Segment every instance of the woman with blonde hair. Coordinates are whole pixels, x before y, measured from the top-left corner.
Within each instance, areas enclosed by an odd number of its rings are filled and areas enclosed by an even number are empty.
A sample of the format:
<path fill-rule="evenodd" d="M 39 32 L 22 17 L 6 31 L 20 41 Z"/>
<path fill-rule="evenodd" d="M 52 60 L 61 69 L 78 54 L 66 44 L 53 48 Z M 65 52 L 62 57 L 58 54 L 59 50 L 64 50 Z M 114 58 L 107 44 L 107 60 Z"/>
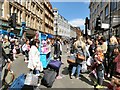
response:
<path fill-rule="evenodd" d="M 102 88 L 104 77 L 104 65 L 103 64 L 104 56 L 102 48 L 101 48 L 99 45 L 96 49 L 94 57 L 95 63 L 96 64 L 95 67 L 96 65 L 95 69 L 97 77 L 97 82 L 95 86 L 97 87 L 95 88 Z"/>
<path fill-rule="evenodd" d="M 113 35 L 110 39 L 110 43 L 109 54 L 109 60 L 110 60 L 108 64 L 109 68 L 108 66 L 108 72 L 109 74 L 110 72 L 110 77 L 108 73 L 108 78 L 109 77 L 112 78 L 113 74 L 113 69 L 112 71 L 114 64 L 113 62 L 114 58 L 114 51 L 116 48 L 117 46 L 119 48 L 120 47 L 118 43 L 117 38 L 114 36 Z"/>
<path fill-rule="evenodd" d="M 84 52 L 83 50 L 85 49 L 85 43 L 83 41 L 83 37 L 82 36 L 78 38 L 77 39 L 77 40 L 74 44 L 74 45 L 76 52 L 76 64 L 77 65 L 73 66 L 72 71 L 71 78 L 73 78 L 76 71 L 77 69 L 77 73 L 76 78 L 79 79 L 80 72 L 82 68 L 82 63 L 85 59 Z"/>

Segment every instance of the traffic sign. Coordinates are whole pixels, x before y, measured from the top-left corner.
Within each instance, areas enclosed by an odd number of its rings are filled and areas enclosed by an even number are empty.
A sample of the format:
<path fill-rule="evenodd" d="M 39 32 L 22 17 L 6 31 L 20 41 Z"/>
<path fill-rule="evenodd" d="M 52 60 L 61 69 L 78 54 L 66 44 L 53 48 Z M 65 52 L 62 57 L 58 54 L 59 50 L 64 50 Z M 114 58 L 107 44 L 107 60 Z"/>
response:
<path fill-rule="evenodd" d="M 105 23 L 102 23 L 101 26 L 101 28 L 108 29 L 109 28 L 109 24 Z"/>

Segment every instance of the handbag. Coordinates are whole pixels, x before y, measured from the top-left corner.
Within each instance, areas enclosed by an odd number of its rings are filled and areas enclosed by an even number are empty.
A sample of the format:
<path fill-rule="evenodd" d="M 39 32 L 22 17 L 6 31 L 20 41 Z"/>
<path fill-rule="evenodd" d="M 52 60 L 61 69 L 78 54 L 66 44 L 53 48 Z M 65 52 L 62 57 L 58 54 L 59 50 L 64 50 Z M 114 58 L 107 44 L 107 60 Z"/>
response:
<path fill-rule="evenodd" d="M 48 65 L 49 67 L 55 70 L 59 70 L 62 64 L 62 62 L 58 60 L 50 60 L 49 64 Z"/>
<path fill-rule="evenodd" d="M 38 76 L 34 74 L 30 73 L 27 74 L 24 84 L 26 85 L 35 86 L 39 85 L 38 84 Z"/>
<path fill-rule="evenodd" d="M 81 60 L 85 60 L 85 57 L 83 55 L 77 54 L 77 58 Z"/>
<path fill-rule="evenodd" d="M 67 59 L 67 62 L 70 63 L 75 63 L 75 60 L 69 59 Z"/>
<path fill-rule="evenodd" d="M 76 59 L 75 56 L 68 56 L 67 61 L 69 64 L 73 64 L 76 63 Z"/>
<path fill-rule="evenodd" d="M 3 67 L 2 71 L 1 80 L 2 80 L 4 84 L 9 85 L 13 82 L 15 78 L 14 73 L 11 73 L 9 68 L 10 68 L 8 64 L 8 63 Z"/>

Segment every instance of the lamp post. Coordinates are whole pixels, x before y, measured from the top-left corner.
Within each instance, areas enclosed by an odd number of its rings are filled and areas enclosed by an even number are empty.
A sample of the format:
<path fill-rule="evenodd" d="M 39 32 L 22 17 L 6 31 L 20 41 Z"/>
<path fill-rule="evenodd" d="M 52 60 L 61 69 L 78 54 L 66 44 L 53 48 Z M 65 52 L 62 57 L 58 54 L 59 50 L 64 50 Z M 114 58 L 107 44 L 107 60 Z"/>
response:
<path fill-rule="evenodd" d="M 58 32 L 57 31 L 58 29 L 57 18 L 55 18 L 55 37 L 56 35 L 55 39 L 57 40 L 57 36 Z"/>
<path fill-rule="evenodd" d="M 110 40 L 112 27 L 111 24 L 111 1 L 110 4 L 109 3 L 110 7 L 109 22 L 109 26 L 108 37 L 108 51 L 107 55 L 108 59 L 108 64 L 107 75 L 109 72 L 109 67 L 110 59 L 109 61 L 110 57 L 108 53 L 110 53 Z"/>
<path fill-rule="evenodd" d="M 88 31 L 89 25 L 89 21 L 88 17 L 86 17 L 85 22 L 85 34 L 86 40 L 87 42 Z"/>

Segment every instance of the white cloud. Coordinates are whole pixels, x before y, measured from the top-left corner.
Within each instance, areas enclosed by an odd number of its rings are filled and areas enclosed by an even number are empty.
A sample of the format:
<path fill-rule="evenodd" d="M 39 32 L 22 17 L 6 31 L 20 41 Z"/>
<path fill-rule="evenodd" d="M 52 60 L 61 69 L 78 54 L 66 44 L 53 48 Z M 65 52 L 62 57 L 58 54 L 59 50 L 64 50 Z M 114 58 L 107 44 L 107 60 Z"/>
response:
<path fill-rule="evenodd" d="M 84 27 L 85 19 L 79 18 L 71 20 L 69 22 L 72 26 L 79 27 Z"/>

